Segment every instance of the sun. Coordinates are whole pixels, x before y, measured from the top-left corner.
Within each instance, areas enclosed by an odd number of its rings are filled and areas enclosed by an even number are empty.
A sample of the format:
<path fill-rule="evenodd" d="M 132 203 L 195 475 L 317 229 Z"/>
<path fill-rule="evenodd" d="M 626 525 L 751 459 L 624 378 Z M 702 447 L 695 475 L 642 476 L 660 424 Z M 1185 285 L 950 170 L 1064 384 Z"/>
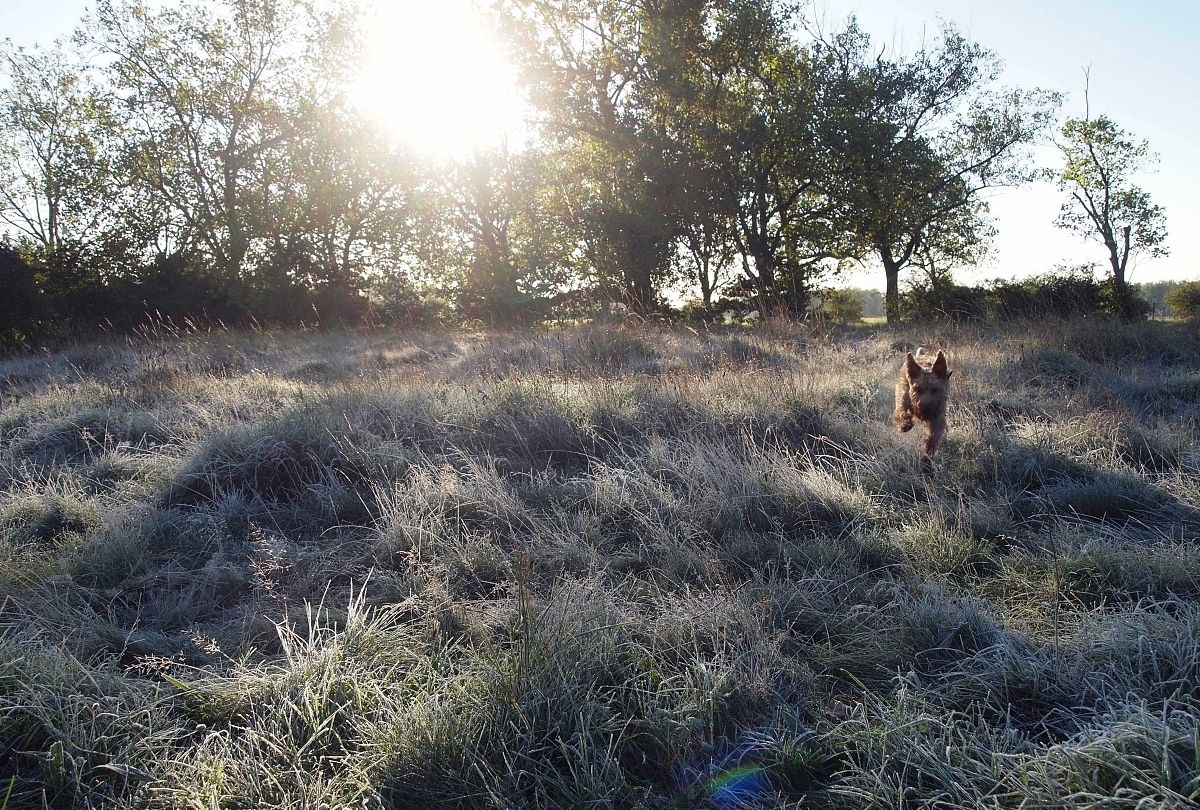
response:
<path fill-rule="evenodd" d="M 356 107 L 381 125 L 398 141 L 415 150 L 436 157 L 457 157 L 506 141 L 516 141 L 523 133 L 524 105 L 516 83 L 515 71 L 496 31 L 489 26 L 486 15 L 468 0 L 378 0 L 366 22 L 368 37 L 361 74 L 351 88 L 351 97 Z"/>

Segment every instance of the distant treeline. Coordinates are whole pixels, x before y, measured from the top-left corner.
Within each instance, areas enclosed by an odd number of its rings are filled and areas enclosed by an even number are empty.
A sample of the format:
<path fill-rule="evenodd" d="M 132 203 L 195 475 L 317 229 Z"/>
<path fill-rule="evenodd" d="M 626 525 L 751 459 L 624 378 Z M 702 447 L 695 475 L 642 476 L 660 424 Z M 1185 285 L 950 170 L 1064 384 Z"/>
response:
<path fill-rule="evenodd" d="M 1094 267 L 1062 268 L 1020 280 L 997 279 L 974 286 L 920 283 L 911 285 L 901 296 L 901 309 L 907 319 L 943 318 L 955 320 L 1008 320 L 1031 316 L 1071 316 L 1104 313 L 1117 314 L 1112 281 L 1099 278 Z M 1139 315 L 1194 319 L 1200 314 L 1200 282 L 1162 281 L 1130 285 L 1131 301 L 1126 303 Z M 860 317 L 878 317 L 884 314 L 883 292 L 875 289 L 852 288 L 835 292 L 853 295 L 861 309 Z"/>

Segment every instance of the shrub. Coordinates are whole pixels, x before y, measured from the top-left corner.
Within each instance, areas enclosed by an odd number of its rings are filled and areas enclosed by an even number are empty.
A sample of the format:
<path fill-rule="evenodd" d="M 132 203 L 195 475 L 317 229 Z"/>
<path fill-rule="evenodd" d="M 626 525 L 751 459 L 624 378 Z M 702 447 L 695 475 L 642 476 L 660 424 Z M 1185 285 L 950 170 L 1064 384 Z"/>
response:
<path fill-rule="evenodd" d="M 957 321 L 978 320 L 983 318 L 987 310 L 986 292 L 982 288 L 970 287 L 943 282 L 937 284 L 915 283 L 901 297 L 900 305 L 901 315 L 904 320 L 919 320 L 931 318 L 942 318 Z"/>
<path fill-rule="evenodd" d="M 1175 317 L 1190 321 L 1200 320 L 1200 281 L 1182 282 L 1170 290 L 1164 295 L 1164 303 L 1169 313 Z"/>
<path fill-rule="evenodd" d="M 1119 289 L 1113 280 L 1108 280 L 1100 284 L 1101 298 L 1101 311 L 1128 321 L 1137 320 L 1145 320 L 1151 312 L 1151 306 L 1149 302 L 1140 297 L 1127 285 Z"/>
<path fill-rule="evenodd" d="M 857 323 L 861 321 L 864 313 L 864 305 L 860 296 L 856 291 L 843 289 L 825 291 L 821 296 L 821 307 L 825 315 L 831 320 L 837 323 Z"/>
<path fill-rule="evenodd" d="M 26 343 L 38 332 L 50 312 L 45 297 L 37 286 L 33 269 L 26 264 L 17 252 L 7 245 L 0 244 L 0 289 L 5 291 L 0 297 L 0 348 Z"/>
<path fill-rule="evenodd" d="M 439 299 L 422 296 L 414 286 L 402 275 L 388 274 L 374 280 L 369 291 L 373 319 L 384 324 L 405 327 L 428 327 L 448 324 L 453 317 L 448 303 Z"/>
<path fill-rule="evenodd" d="M 718 314 L 718 309 L 716 305 L 706 306 L 701 299 L 689 299 L 680 306 L 678 313 L 681 319 L 687 322 L 699 324 L 711 324 L 716 321 Z"/>
<path fill-rule="evenodd" d="M 311 290 L 312 308 L 316 314 L 321 326 L 361 324 L 369 318 L 370 300 L 350 283 L 335 283 L 318 284 Z"/>
<path fill-rule="evenodd" d="M 159 256 L 143 270 L 123 318 L 113 317 L 114 321 L 139 324 L 149 317 L 163 321 L 180 323 L 188 319 L 215 320 L 232 323 L 240 322 L 245 316 L 244 309 L 236 302 L 238 295 L 197 257 L 176 253 Z"/>
<path fill-rule="evenodd" d="M 1020 281 L 993 280 L 987 287 L 990 315 L 1000 319 L 1035 316 L 1055 316 L 1066 317 L 1091 314 L 1103 309 L 1103 296 L 1101 284 L 1096 280 L 1094 266 L 1084 265 L 1073 267 L 1059 267 L 1049 272 Z"/>

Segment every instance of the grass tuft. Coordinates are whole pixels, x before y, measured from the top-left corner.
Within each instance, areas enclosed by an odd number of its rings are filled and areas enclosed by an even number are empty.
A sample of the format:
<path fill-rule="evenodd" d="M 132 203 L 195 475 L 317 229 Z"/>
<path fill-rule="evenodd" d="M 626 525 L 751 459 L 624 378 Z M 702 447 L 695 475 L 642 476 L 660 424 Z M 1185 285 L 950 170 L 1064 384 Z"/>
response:
<path fill-rule="evenodd" d="M 628 323 L 512 333 L 166 332 L 0 362 L 6 394 L 0 405 L 0 807 L 885 807 L 1186 807 L 1200 800 L 1196 718 L 1200 715 L 1200 459 L 1194 446 L 1196 336 L 1173 326 L 1087 319 L 983 329 L 945 324 L 922 332 L 817 331 L 784 322 L 709 332 Z M 953 365 L 949 432 L 933 465 L 920 463 L 918 435 L 896 433 L 887 416 L 903 349 L 945 347 Z"/>

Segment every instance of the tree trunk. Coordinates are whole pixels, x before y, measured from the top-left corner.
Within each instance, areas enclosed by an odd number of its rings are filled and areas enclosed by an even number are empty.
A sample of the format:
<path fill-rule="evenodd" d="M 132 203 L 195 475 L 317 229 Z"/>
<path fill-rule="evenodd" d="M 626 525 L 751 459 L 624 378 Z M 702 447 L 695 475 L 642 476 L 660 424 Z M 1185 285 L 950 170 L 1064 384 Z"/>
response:
<path fill-rule="evenodd" d="M 1114 276 L 1114 283 L 1117 289 L 1123 294 L 1126 287 L 1126 270 L 1130 251 L 1131 231 L 1131 226 L 1127 225 L 1122 229 L 1123 243 L 1121 255 L 1118 256 L 1115 241 L 1110 247 Z"/>
<path fill-rule="evenodd" d="M 249 239 L 241 215 L 239 193 L 239 168 L 235 159 L 226 157 L 224 166 L 223 211 L 228 237 L 228 243 L 224 258 L 224 270 L 227 278 L 233 280 L 242 278 L 243 265 L 249 246 Z"/>
<path fill-rule="evenodd" d="M 714 292 L 711 271 L 711 260 L 706 256 L 697 258 L 697 279 L 700 289 L 704 311 L 710 311 L 712 307 L 712 299 Z"/>
<path fill-rule="evenodd" d="M 889 249 L 881 248 L 880 255 L 885 271 L 886 284 L 885 291 L 885 304 L 886 320 L 889 325 L 897 325 L 900 319 L 899 300 L 899 284 L 898 284 L 900 265 L 894 258 Z"/>
<path fill-rule="evenodd" d="M 1133 296 L 1128 287 L 1126 275 L 1128 261 L 1131 248 L 1131 225 L 1126 225 L 1122 230 L 1122 245 L 1118 246 L 1115 238 L 1109 238 L 1108 245 L 1110 256 L 1110 262 L 1113 272 L 1113 286 L 1114 302 L 1117 314 L 1124 319 L 1130 319 L 1134 317 L 1137 309 L 1134 305 Z"/>
<path fill-rule="evenodd" d="M 659 256 L 664 253 L 659 235 L 640 227 L 640 223 L 630 222 L 622 240 L 622 246 L 625 261 L 622 270 L 622 282 L 627 305 L 640 315 L 649 314 L 653 309 L 655 301 L 654 277 Z"/>
<path fill-rule="evenodd" d="M 624 291 L 626 302 L 634 312 L 643 315 L 649 314 L 653 310 L 654 293 L 648 267 L 638 266 L 629 268 L 624 277 Z"/>
<path fill-rule="evenodd" d="M 754 284 L 761 314 L 768 315 L 773 313 L 777 299 L 775 274 L 776 258 L 761 227 L 757 215 L 750 223 L 742 221 L 741 226 L 743 232 L 745 252 L 749 254 L 751 261 L 747 262 L 743 256 L 743 268 L 746 275 Z"/>

